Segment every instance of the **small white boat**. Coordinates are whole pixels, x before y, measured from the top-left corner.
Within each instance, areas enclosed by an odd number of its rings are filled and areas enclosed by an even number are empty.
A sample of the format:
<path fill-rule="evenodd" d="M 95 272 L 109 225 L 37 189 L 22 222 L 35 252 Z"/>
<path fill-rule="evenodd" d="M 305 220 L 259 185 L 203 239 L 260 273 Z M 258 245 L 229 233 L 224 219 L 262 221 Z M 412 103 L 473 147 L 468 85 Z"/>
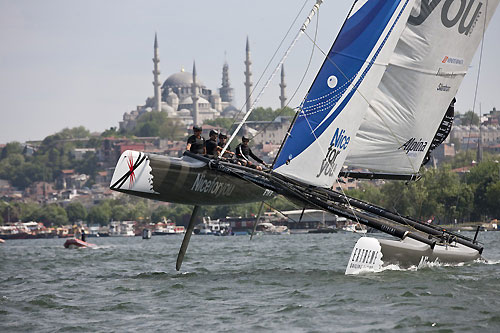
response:
<path fill-rule="evenodd" d="M 367 232 L 367 228 L 359 223 L 356 223 L 352 224 L 346 224 L 342 229 L 343 231 L 357 233 L 362 234 L 366 234 Z"/>
<path fill-rule="evenodd" d="M 269 222 L 262 222 L 257 225 L 256 230 L 258 234 L 273 235 L 289 235 L 290 231 L 287 226 L 276 226 Z"/>

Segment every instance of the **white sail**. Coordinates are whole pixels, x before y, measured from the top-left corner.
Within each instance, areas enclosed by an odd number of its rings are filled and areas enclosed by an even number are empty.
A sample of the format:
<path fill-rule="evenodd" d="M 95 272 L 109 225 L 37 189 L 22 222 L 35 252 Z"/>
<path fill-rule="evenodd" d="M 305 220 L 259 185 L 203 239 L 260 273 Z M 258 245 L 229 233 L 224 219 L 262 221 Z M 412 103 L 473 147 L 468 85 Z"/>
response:
<path fill-rule="evenodd" d="M 331 187 L 335 181 L 350 147 L 351 138 L 354 138 L 374 92 L 380 81 L 410 13 L 414 0 L 389 1 L 383 0 L 360 0 L 355 3 L 339 34 L 309 91 L 293 126 L 274 164 L 274 170 L 279 173 L 315 186 Z"/>
<path fill-rule="evenodd" d="M 385 73 L 356 136 L 352 143 L 352 148 L 345 164 L 351 167 L 359 167 L 377 171 L 401 174 L 413 174 L 417 173 L 445 113 L 448 107 L 455 96 L 487 26 L 500 0 L 417 0 Z"/>

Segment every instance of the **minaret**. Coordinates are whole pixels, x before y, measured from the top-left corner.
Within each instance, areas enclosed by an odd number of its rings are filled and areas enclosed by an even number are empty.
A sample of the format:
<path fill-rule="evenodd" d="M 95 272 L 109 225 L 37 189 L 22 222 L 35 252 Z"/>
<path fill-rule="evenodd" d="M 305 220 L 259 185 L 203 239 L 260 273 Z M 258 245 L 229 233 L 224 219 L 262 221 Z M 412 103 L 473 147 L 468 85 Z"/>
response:
<path fill-rule="evenodd" d="M 154 79 L 153 83 L 154 89 L 154 99 L 155 103 L 154 107 L 154 111 L 161 111 L 161 86 L 159 78 L 160 73 L 159 66 L 160 59 L 159 58 L 159 51 L 158 47 L 157 36 L 155 32 L 154 51 L 154 58 L 152 59 L 154 64 L 154 71 L 153 69 Z"/>
<path fill-rule="evenodd" d="M 245 71 L 245 75 L 246 81 L 245 79 L 246 95 L 246 109 L 247 113 L 250 109 L 251 105 L 251 93 L 252 87 L 251 76 L 252 74 L 250 70 L 250 66 L 252 63 L 250 59 L 250 52 L 248 36 L 247 35 L 246 46 L 246 58 L 245 63 L 244 61 L 246 67 Z"/>
<path fill-rule="evenodd" d="M 199 118 L 198 101 L 199 97 L 198 96 L 198 86 L 196 81 L 197 77 L 196 72 L 195 62 L 193 60 L 193 75 L 192 92 L 193 110 L 192 114 L 193 116 L 193 125 L 201 125 L 201 123 L 199 123 Z"/>
<path fill-rule="evenodd" d="M 233 99 L 233 90 L 230 86 L 228 71 L 228 66 L 227 61 L 226 61 L 223 66 L 222 77 L 222 85 L 220 89 L 220 93 L 221 101 L 224 102 L 231 103 Z"/>
<path fill-rule="evenodd" d="M 282 64 L 281 73 L 281 83 L 279 84 L 281 91 L 280 97 L 279 98 L 281 102 L 281 109 L 282 109 L 286 106 L 286 102 L 287 98 L 285 94 L 285 87 L 286 89 L 285 79 L 284 64 Z"/>

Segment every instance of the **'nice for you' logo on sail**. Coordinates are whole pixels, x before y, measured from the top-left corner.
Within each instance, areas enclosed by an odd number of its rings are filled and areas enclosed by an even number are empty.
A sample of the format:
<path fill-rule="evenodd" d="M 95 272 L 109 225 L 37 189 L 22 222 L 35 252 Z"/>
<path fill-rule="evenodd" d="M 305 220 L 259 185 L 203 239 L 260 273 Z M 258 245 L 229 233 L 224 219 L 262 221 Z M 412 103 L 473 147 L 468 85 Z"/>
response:
<path fill-rule="evenodd" d="M 458 24 L 458 33 L 470 36 L 479 18 L 482 13 L 481 9 L 483 5 L 483 1 L 469 0 L 421 0 L 419 16 L 410 15 L 408 22 L 409 24 L 417 26 L 425 22 L 441 2 L 442 4 L 440 16 L 441 16 L 441 23 L 447 28 L 451 28 Z"/>
<path fill-rule="evenodd" d="M 346 149 L 350 141 L 350 137 L 345 134 L 345 130 L 337 128 L 331 141 L 326 155 L 321 164 L 319 172 L 316 176 L 318 178 L 322 174 L 331 177 L 333 176 L 336 166 L 335 162 L 340 153 Z"/>

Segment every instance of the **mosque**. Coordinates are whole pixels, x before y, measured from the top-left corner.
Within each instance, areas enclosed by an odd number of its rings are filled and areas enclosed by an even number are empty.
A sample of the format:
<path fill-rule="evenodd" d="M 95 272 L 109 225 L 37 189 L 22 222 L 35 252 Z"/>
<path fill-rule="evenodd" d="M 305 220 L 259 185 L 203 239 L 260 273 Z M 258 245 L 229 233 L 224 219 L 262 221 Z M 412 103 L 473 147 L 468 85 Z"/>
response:
<path fill-rule="evenodd" d="M 119 124 L 121 130 L 134 130 L 139 116 L 147 112 L 156 111 L 164 111 L 170 119 L 177 120 L 187 126 L 200 125 L 205 121 L 220 117 L 233 118 L 239 111 L 233 104 L 233 90 L 229 81 L 229 68 L 226 61 L 222 68 L 222 83 L 217 93 L 207 88 L 197 76 L 195 62 L 191 74 L 183 69 L 179 72 L 171 75 L 161 84 L 159 77 L 160 73 L 159 66 L 159 51 L 157 37 L 155 33 L 154 47 L 153 68 L 154 79 L 153 83 L 155 96 L 147 98 L 144 105 L 137 106 L 136 110 L 124 113 L 123 120 Z M 251 104 L 250 100 L 252 87 L 251 76 L 251 66 L 249 42 L 247 37 L 246 46 L 245 75 L 246 100 L 247 112 Z M 280 99 L 282 107 L 286 104 L 284 76 L 284 69 L 282 68 L 280 85 L 281 89 Z"/>

